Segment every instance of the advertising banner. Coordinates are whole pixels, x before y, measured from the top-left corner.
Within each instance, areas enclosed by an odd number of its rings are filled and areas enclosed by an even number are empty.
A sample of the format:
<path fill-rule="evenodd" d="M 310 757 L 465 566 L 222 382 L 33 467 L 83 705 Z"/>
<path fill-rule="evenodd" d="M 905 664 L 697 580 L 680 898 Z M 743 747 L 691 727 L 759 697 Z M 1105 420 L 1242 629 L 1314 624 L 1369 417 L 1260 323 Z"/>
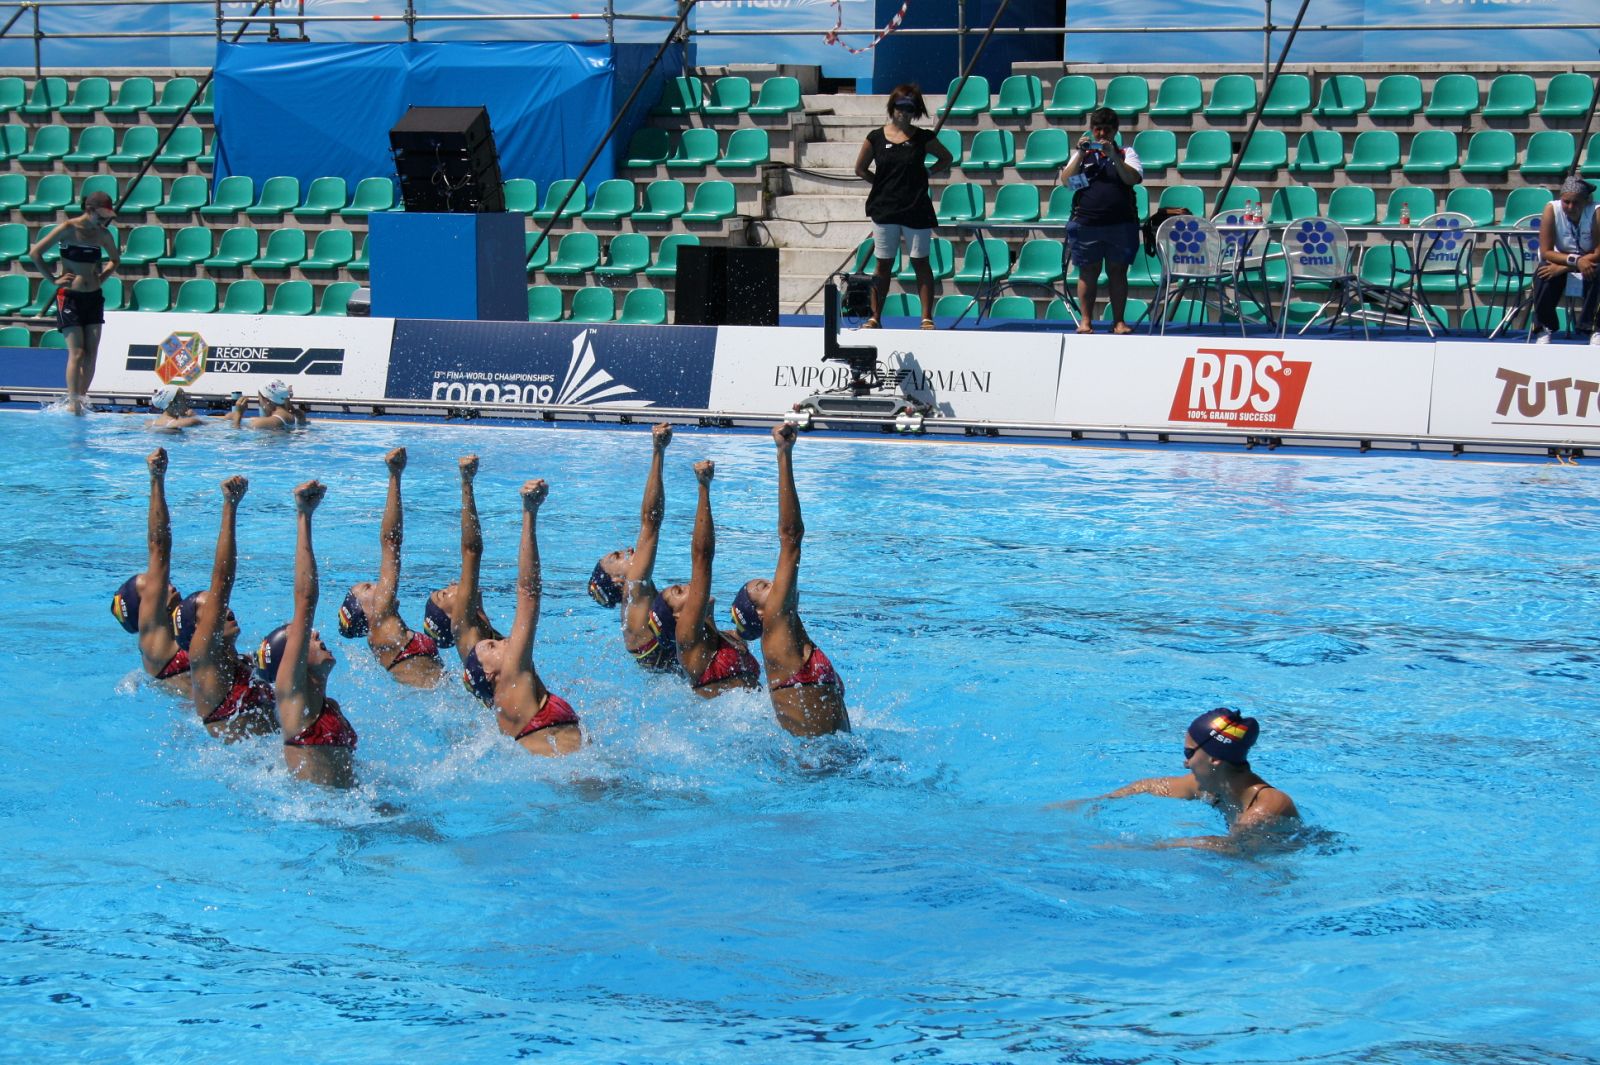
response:
<path fill-rule="evenodd" d="M 394 399 L 422 399 L 476 406 L 549 404 L 631 408 L 666 407 L 705 409 L 709 400 L 716 329 L 708 327 L 589 326 L 562 324 L 401 320 L 396 325 L 385 395 Z"/>
<path fill-rule="evenodd" d="M 1434 380 L 1430 433 L 1434 436 L 1585 443 L 1600 443 L 1600 366 L 1588 345 L 1545 345 L 1445 342 L 1437 343 L 1437 369 Z"/>
<path fill-rule="evenodd" d="M 884 330 L 851 332 L 840 338 L 845 345 L 877 345 L 880 371 L 895 391 L 937 408 L 945 416 L 978 420 L 1049 421 L 1052 416 L 1061 360 L 1061 335 L 1045 334 Z M 743 413 L 774 413 L 787 411 L 808 395 L 845 386 L 850 375 L 843 363 L 821 361 L 823 338 L 821 330 L 723 327 L 717 331 L 716 370 L 710 394 L 712 410 Z"/>
<path fill-rule="evenodd" d="M 795 36 L 709 36 L 696 38 L 693 62 L 705 66 L 748 63 L 758 54 L 763 63 L 819 66 L 825 77 L 869 77 L 874 62 L 870 51 L 853 56 L 846 48 L 826 43 L 824 32 L 842 16 L 842 30 L 876 30 L 873 0 L 841 0 L 837 7 L 831 0 L 700 0 L 691 16 L 695 30 L 712 31 L 758 30 L 795 32 Z M 864 36 L 851 36 L 840 39 L 856 48 L 864 48 L 873 38 Z"/>
<path fill-rule="evenodd" d="M 1434 345 L 1294 339 L 1203 337 L 1073 337 L 1067 341 L 1054 420 L 1073 425 L 1188 427 L 1406 435 L 1427 433 Z"/>
<path fill-rule="evenodd" d="M 277 378 L 291 385 L 297 397 L 312 399 L 374 399 L 383 396 L 394 324 L 391 319 L 107 312 L 92 390 L 140 393 L 171 382 L 201 395 L 224 395 L 237 390 L 250 395 Z"/>

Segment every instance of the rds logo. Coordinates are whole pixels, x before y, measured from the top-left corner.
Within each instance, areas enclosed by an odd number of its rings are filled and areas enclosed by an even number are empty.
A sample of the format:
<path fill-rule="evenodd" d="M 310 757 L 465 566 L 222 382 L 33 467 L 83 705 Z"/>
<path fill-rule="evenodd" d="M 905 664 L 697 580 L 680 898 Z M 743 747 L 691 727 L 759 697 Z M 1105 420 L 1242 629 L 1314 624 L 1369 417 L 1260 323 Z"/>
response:
<path fill-rule="evenodd" d="M 1236 427 L 1293 429 L 1309 373 L 1311 362 L 1285 360 L 1281 351 L 1238 351 L 1222 349 L 1201 349 L 1185 361 L 1169 415 L 1170 420 Z"/>
<path fill-rule="evenodd" d="M 197 332 L 174 332 L 159 345 L 155 371 L 163 383 L 184 386 L 191 385 L 204 373 L 208 346 Z"/>

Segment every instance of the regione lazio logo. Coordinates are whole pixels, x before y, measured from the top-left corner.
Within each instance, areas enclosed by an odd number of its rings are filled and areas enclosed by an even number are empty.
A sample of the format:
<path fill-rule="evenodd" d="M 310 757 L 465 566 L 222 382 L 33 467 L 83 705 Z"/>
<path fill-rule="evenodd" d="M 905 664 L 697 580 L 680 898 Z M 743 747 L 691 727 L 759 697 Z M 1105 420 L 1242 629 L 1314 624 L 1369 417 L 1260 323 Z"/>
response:
<path fill-rule="evenodd" d="M 1186 360 L 1179 379 L 1168 420 L 1228 426 L 1293 429 L 1310 370 L 1310 361 L 1285 360 L 1282 350 L 1200 349 Z"/>
<path fill-rule="evenodd" d="M 174 332 L 159 345 L 155 372 L 164 383 L 185 386 L 193 384 L 204 372 L 208 348 L 204 339 L 196 332 Z"/>

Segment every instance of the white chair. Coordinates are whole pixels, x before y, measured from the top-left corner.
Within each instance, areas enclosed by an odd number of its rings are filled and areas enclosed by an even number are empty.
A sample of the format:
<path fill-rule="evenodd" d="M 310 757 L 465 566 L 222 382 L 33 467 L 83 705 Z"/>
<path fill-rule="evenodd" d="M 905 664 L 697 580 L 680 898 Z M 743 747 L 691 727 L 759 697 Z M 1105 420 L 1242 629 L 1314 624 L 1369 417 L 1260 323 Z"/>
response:
<path fill-rule="evenodd" d="M 1359 285 L 1351 264 L 1351 247 L 1347 232 L 1340 223 L 1326 217 L 1314 217 L 1295 222 L 1286 227 L 1282 241 L 1285 264 L 1285 277 L 1280 334 L 1286 336 L 1295 289 L 1300 288 L 1314 292 L 1323 299 L 1298 332 L 1303 333 L 1322 318 L 1331 306 L 1335 311 L 1326 321 L 1330 331 L 1342 321 L 1361 321 L 1366 336 L 1370 337 L 1370 328 L 1366 316 L 1360 313 Z"/>
<path fill-rule="evenodd" d="M 1171 217 L 1161 223 L 1156 233 L 1160 273 L 1153 316 L 1159 323 L 1161 334 L 1165 334 L 1169 315 L 1185 296 L 1197 295 L 1203 305 L 1209 305 L 1208 295 L 1214 292 L 1219 322 L 1226 310 L 1237 305 L 1237 263 L 1221 233 L 1211 221 L 1192 215 Z M 1244 316 L 1238 315 L 1241 335 L 1245 335 Z"/>

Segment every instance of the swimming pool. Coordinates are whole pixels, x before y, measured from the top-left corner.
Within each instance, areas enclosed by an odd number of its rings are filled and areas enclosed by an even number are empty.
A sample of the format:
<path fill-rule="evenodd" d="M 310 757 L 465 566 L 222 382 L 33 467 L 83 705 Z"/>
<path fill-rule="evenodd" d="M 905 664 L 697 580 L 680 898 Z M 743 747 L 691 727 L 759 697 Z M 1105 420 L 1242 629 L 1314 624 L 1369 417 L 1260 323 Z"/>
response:
<path fill-rule="evenodd" d="M 106 614 L 111 590 L 144 563 L 145 455 L 156 442 L 131 418 L 0 415 L 0 476 L 12 513 L 0 535 L 12 621 L 5 662 L 0 904 L 7 1049 L 21 1060 L 323 1060 L 782 1061 L 1419 1062 L 1600 1061 L 1595 932 L 1600 484 L 1592 470 L 1522 465 L 802 439 L 795 456 L 809 533 L 802 582 L 806 623 L 845 674 L 855 734 L 805 745 L 780 734 L 761 694 L 706 701 L 634 669 L 583 584 L 596 555 L 633 539 L 649 444 L 642 431 L 326 425 L 285 442 L 197 432 L 169 446 L 175 580 L 185 593 L 207 579 L 223 476 L 247 473 L 234 606 L 248 640 L 288 615 L 293 529 L 289 487 L 314 474 L 331 485 L 317 520 L 323 628 L 341 661 L 329 686 L 361 733 L 359 792 L 334 795 L 287 781 L 275 739 L 220 747 L 182 709 L 140 683 L 134 645 Z M 542 475 L 553 487 L 540 521 L 547 590 L 536 655 L 543 676 L 583 714 L 592 745 L 555 765 L 526 757 L 460 689 L 404 691 L 331 630 L 344 587 L 374 574 L 385 448 L 409 445 L 403 604 L 414 625 L 427 590 L 456 572 L 456 456 L 477 451 L 490 615 L 510 618 L 520 481 Z M 1301 849 L 1247 860 L 1150 846 L 1222 826 L 1207 807 L 1146 798 L 1061 812 L 1045 805 L 1178 769 L 1180 731 L 1196 712 L 1225 702 L 1263 719 L 1255 766 L 1295 797 L 1313 827 Z M 715 458 L 719 610 L 747 576 L 770 575 L 775 552 L 772 444 L 763 436 L 679 432 L 667 456 L 668 511 L 658 578 L 687 574 L 695 459 Z"/>

